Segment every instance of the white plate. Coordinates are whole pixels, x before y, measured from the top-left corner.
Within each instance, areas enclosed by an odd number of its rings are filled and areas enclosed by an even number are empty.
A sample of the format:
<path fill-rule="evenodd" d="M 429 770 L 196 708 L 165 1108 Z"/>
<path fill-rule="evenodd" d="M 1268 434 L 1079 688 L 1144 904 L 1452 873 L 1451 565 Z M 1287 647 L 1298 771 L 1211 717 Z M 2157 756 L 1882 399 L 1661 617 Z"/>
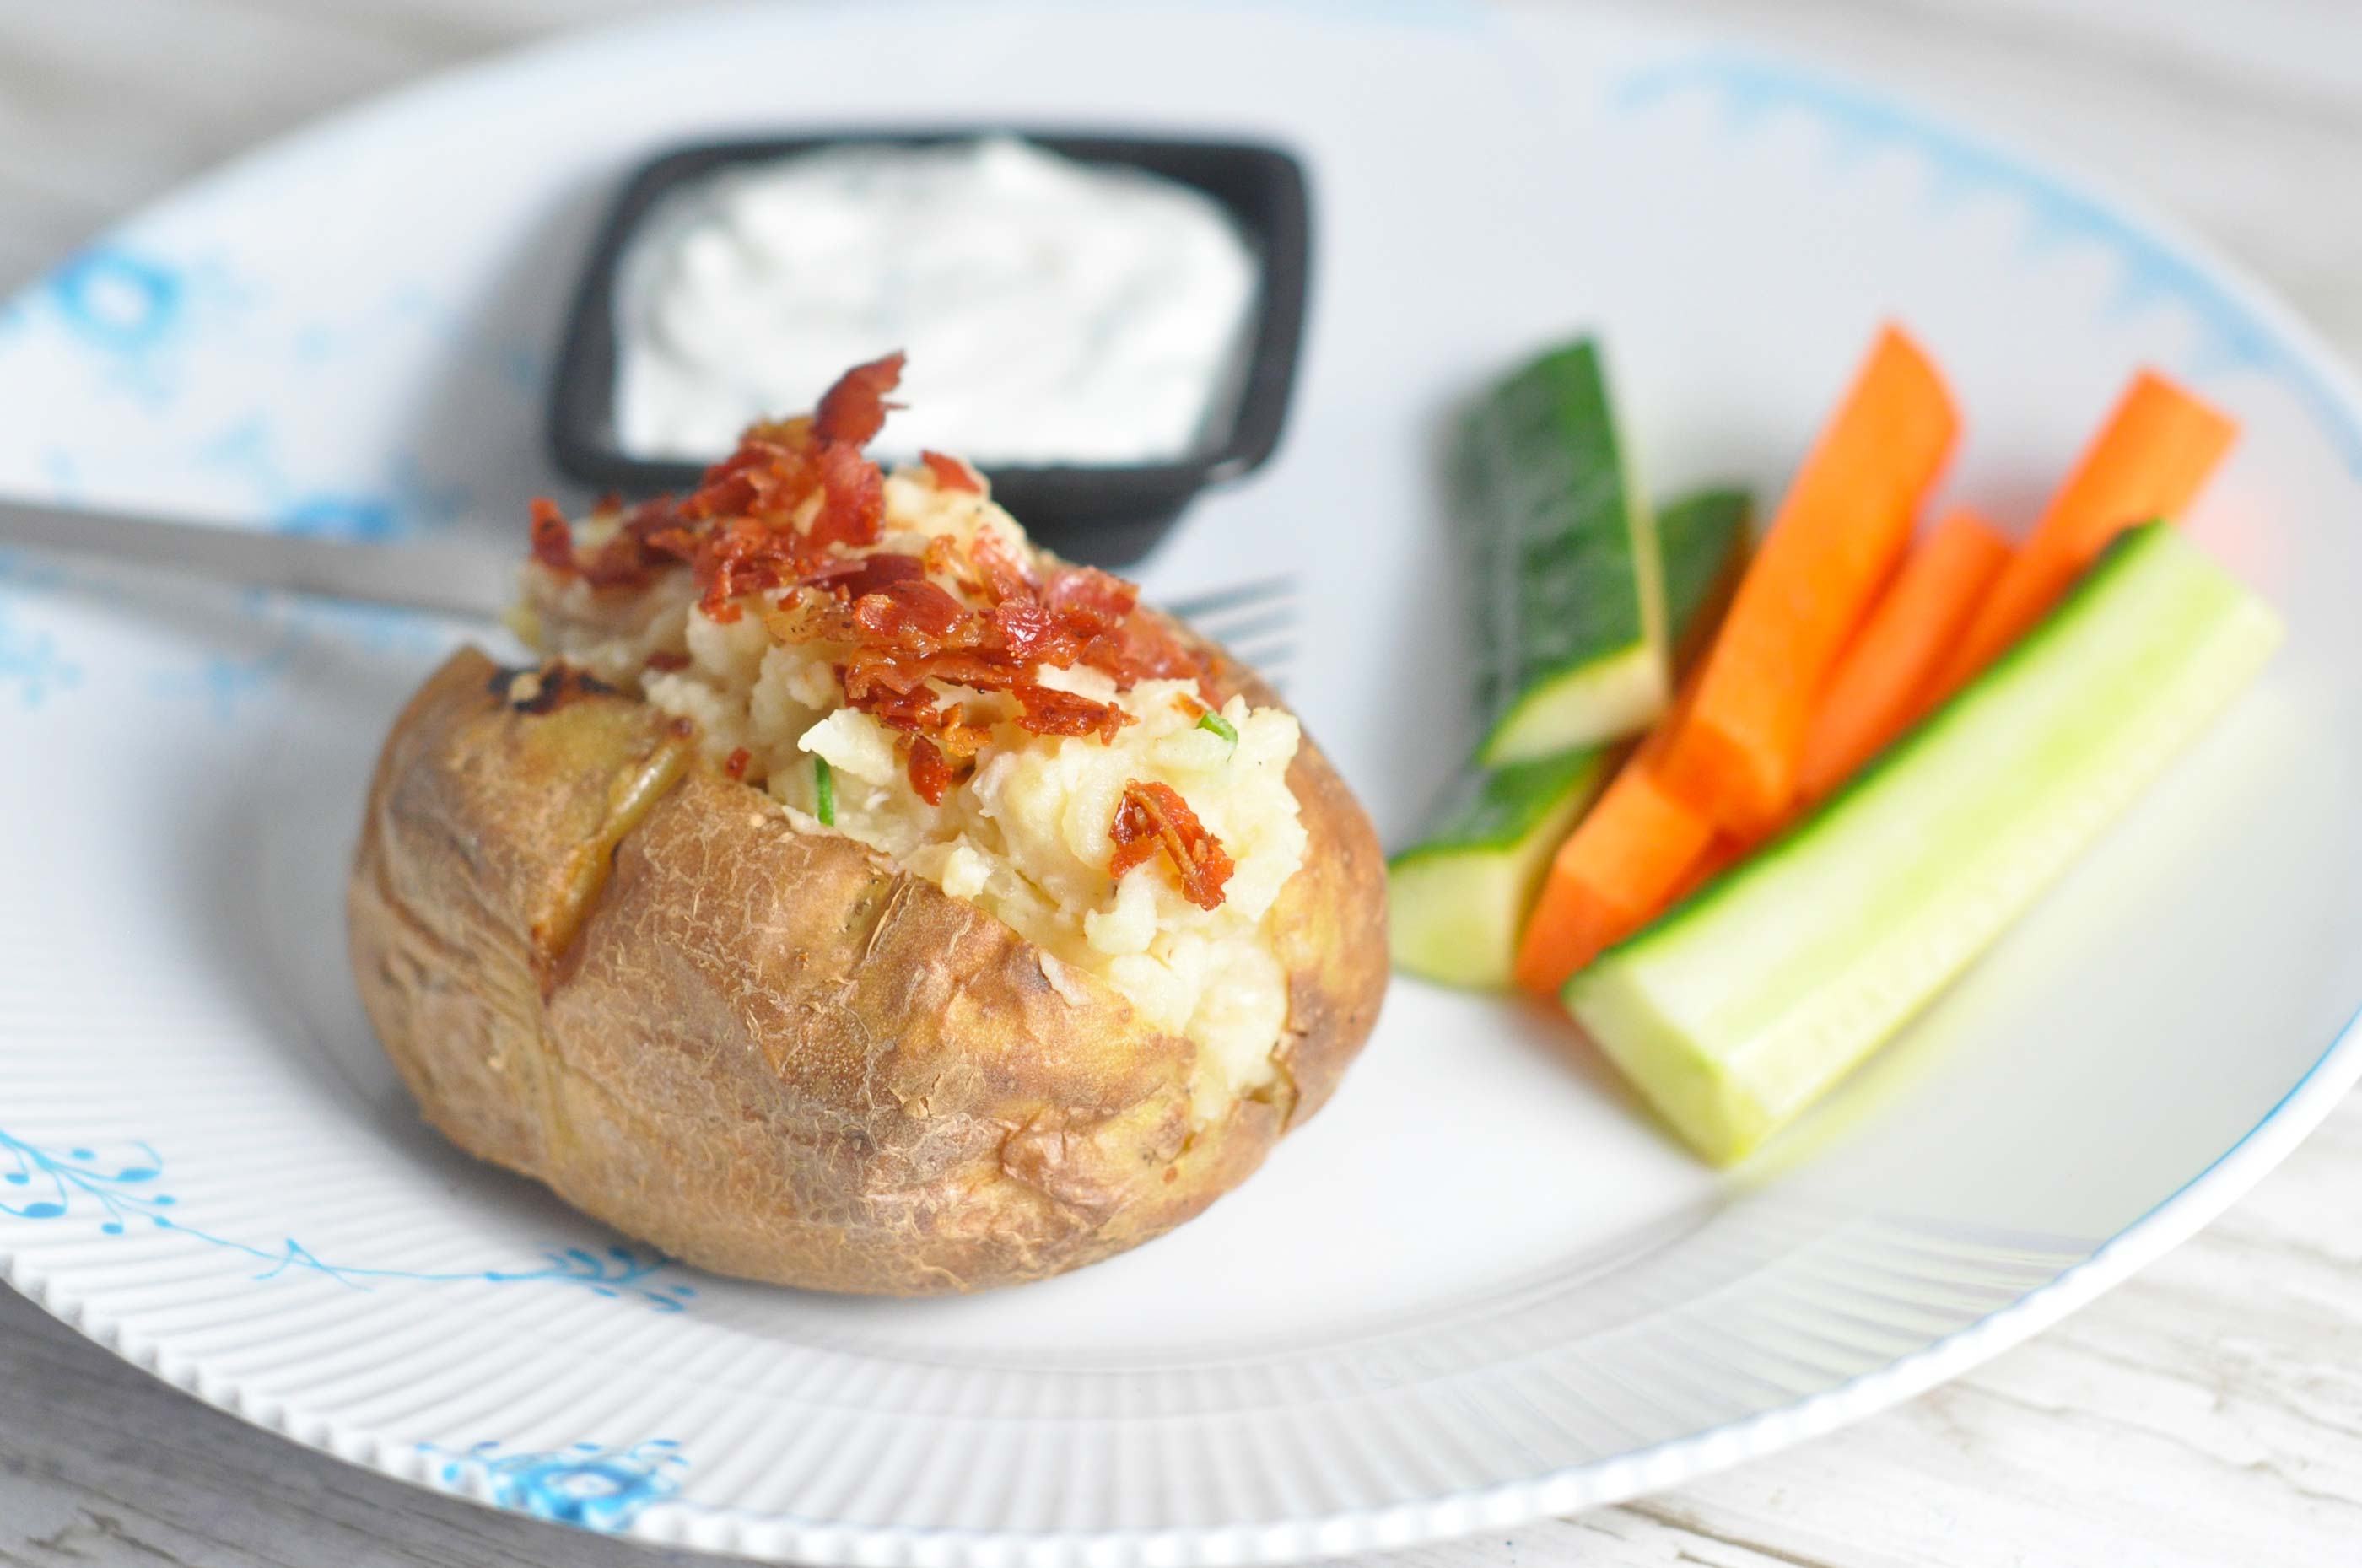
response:
<path fill-rule="evenodd" d="M 2362 1066 L 2341 1035 L 2362 989 L 2356 799 L 2362 712 L 2357 400 L 2307 333 L 2225 267 L 2013 155 L 1804 71 L 1561 14 L 1405 4 L 1294 6 L 770 8 L 680 17 L 563 42 L 403 94 L 225 171 L 112 234 L 0 316 L 0 483 L 362 535 L 514 521 L 542 486 L 538 384 L 589 222 L 622 166 L 657 143 L 720 128 L 996 117 L 1256 132 L 1301 147 L 1317 182 L 1320 248 L 1308 356 L 1284 454 L 1249 486 L 1207 500 L 1148 575 L 1165 594 L 1294 568 L 1313 586 L 1292 692 L 1393 840 L 1406 833 L 1466 740 L 1448 591 L 1456 557 L 1429 478 L 1437 410 L 1474 380 L 1551 333 L 1600 325 L 1661 492 L 1716 476 L 1774 489 L 1882 315 L 1907 317 L 1948 364 L 1974 422 L 1951 491 L 2024 520 L 2136 364 L 2160 363 L 2237 411 L 2246 436 L 2188 526 L 2286 612 L 2292 636 L 2259 686 L 1966 981 L 1808 1123 L 1727 1178 L 1693 1165 L 1544 1016 L 1403 984 L 1343 1094 L 1240 1195 L 1170 1238 L 1073 1277 L 975 1299 L 841 1301 L 701 1278 L 625 1245 L 426 1133 L 373 1046 L 344 976 L 338 888 L 367 765 L 398 701 L 447 646 L 447 629 L 190 589 L 115 589 L 17 561 L 0 592 L 0 1257 L 17 1287 L 163 1377 L 297 1440 L 435 1487 L 651 1540 L 835 1562 L 1180 1563 L 1298 1558 L 1510 1523 L 1659 1486 L 1822 1430 L 1926 1386 L 2068 1311 L 2210 1218 L 2312 1126 Z"/>

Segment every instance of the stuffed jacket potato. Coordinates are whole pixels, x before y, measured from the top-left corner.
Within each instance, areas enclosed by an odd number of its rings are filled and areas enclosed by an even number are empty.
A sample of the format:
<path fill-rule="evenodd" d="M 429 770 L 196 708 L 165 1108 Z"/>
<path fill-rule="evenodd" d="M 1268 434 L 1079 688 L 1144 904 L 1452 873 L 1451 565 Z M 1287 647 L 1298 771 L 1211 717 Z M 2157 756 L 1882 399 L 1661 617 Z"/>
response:
<path fill-rule="evenodd" d="M 398 720 L 377 767 L 348 894 L 358 988 L 383 1043 L 432 1121 L 466 1150 L 540 1179 L 579 1208 L 695 1264 L 730 1275 L 835 1291 L 908 1295 L 981 1288 L 1056 1274 L 1135 1245 L 1188 1219 L 1253 1170 L 1277 1137 L 1318 1109 L 1374 1024 L 1386 975 L 1382 859 L 1366 816 L 1267 687 L 1103 574 L 1038 555 L 964 464 L 939 457 L 888 477 L 861 454 L 881 424 L 900 357 L 848 373 L 810 419 L 760 427 L 685 501 L 604 511 L 578 526 L 539 505 L 518 624 L 544 660 L 513 670 L 465 650 L 429 679 Z"/>

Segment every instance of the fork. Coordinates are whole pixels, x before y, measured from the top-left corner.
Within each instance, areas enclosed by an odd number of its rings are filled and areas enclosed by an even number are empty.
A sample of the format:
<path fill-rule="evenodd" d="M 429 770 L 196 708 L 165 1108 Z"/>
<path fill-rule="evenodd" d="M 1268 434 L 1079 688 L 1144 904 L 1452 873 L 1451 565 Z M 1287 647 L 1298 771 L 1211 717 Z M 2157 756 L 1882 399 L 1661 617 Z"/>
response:
<path fill-rule="evenodd" d="M 517 558 L 509 553 L 447 539 L 383 546 L 22 501 L 0 501 L 0 547 L 25 547 L 147 569 L 174 570 L 215 581 L 315 597 L 404 608 L 449 618 L 477 621 L 497 619 L 513 597 Z M 1286 637 L 1294 621 L 1295 579 L 1277 576 L 1195 592 L 1167 603 L 1165 609 L 1266 673 L 1286 663 L 1295 651 Z"/>
<path fill-rule="evenodd" d="M 1167 613 L 1191 624 L 1200 635 L 1221 645 L 1228 653 L 1273 679 L 1275 685 L 1284 684 L 1278 678 L 1297 651 L 1291 635 L 1297 620 L 1297 580 L 1292 575 L 1279 575 L 1193 593 L 1168 601 L 1162 606 Z"/>

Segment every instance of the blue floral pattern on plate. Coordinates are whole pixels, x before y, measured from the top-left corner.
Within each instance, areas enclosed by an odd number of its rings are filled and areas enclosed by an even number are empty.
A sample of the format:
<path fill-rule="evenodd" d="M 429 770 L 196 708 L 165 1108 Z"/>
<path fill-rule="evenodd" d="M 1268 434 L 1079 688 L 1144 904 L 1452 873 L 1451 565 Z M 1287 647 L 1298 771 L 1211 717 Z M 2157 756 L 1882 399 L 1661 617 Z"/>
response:
<path fill-rule="evenodd" d="M 81 667 L 65 657 L 53 635 L 46 630 L 25 629 L 12 622 L 7 603 L 0 601 L 0 691 L 13 690 L 21 705 L 28 709 L 40 707 L 51 695 L 79 684 Z"/>
<path fill-rule="evenodd" d="M 660 1254 L 613 1242 L 601 1249 L 576 1246 L 545 1251 L 540 1267 L 421 1272 L 330 1263 L 292 1237 L 271 1247 L 210 1233 L 171 1214 L 179 1200 L 160 1188 L 164 1161 L 153 1147 L 142 1142 L 111 1156 L 87 1145 L 53 1150 L 19 1139 L 0 1128 L 0 1214 L 28 1221 L 61 1220 L 80 1213 L 102 1213 L 101 1233 L 120 1236 L 139 1221 L 267 1264 L 252 1277 L 264 1281 L 293 1271 L 326 1276 L 356 1290 L 379 1283 L 549 1285 L 579 1287 L 607 1298 L 635 1298 L 661 1312 L 680 1312 L 696 1295 L 695 1287 L 670 1277 L 679 1267 Z"/>
<path fill-rule="evenodd" d="M 689 1463 L 677 1442 L 653 1439 L 622 1449 L 586 1441 L 551 1451 L 506 1452 L 498 1442 L 485 1441 L 458 1452 L 425 1443 L 417 1446 L 420 1452 L 444 1459 L 437 1474 L 447 1486 L 481 1485 L 495 1505 L 535 1518 L 604 1532 L 624 1529 L 647 1507 L 668 1498 L 679 1489 L 678 1473 Z"/>

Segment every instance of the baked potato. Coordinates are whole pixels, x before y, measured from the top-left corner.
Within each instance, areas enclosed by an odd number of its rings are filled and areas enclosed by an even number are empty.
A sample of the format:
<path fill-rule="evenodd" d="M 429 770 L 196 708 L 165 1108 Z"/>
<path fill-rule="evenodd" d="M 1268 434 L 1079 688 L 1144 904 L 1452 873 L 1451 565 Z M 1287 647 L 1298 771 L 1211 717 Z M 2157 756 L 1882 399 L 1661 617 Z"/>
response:
<path fill-rule="evenodd" d="M 1322 1105 L 1374 1023 L 1386 977 L 1383 861 L 1367 817 L 1267 686 L 1105 575 L 1036 553 L 966 465 L 937 457 L 889 477 L 863 457 L 898 359 L 852 371 L 810 419 L 761 427 L 690 497 L 570 522 L 538 506 L 519 621 L 541 662 L 512 670 L 470 649 L 454 656 L 409 701 L 379 759 L 348 890 L 356 984 L 380 1038 L 431 1121 L 463 1149 L 540 1180 L 578 1208 L 687 1262 L 723 1274 L 829 1291 L 920 1296 L 1045 1277 L 1132 1247 L 1190 1218 L 1255 1169 L 1276 1139 Z"/>

